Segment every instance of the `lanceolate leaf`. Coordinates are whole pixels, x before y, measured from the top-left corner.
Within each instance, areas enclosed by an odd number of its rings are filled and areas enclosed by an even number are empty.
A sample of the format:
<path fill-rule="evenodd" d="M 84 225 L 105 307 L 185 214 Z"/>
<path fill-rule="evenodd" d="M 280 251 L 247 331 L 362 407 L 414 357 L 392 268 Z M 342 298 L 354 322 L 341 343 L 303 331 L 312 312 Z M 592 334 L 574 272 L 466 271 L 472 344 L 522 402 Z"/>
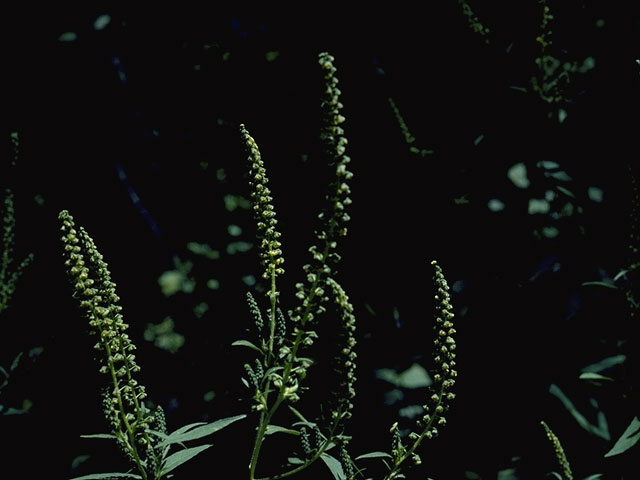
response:
<path fill-rule="evenodd" d="M 633 419 L 623 434 L 616 442 L 612 449 L 603 456 L 607 457 L 617 455 L 624 452 L 635 445 L 640 439 L 640 421 L 636 415 Z"/>
<path fill-rule="evenodd" d="M 161 476 L 165 475 L 179 466 L 192 458 L 203 451 L 212 446 L 212 444 L 201 445 L 201 446 L 184 449 L 177 452 L 171 455 L 165 459 L 164 465 L 161 472 Z"/>
<path fill-rule="evenodd" d="M 114 472 L 116 473 L 108 473 L 92 474 L 79 477 L 75 477 L 70 480 L 100 480 L 123 479 L 142 479 L 141 475 L 125 473 L 120 473 Z"/>
<path fill-rule="evenodd" d="M 337 459 L 330 455 L 324 453 L 320 455 L 322 459 L 330 470 L 336 480 L 346 480 L 346 477 L 343 471 L 341 463 Z"/>
<path fill-rule="evenodd" d="M 265 435 L 270 435 L 276 433 L 285 433 L 293 435 L 300 435 L 299 431 L 275 425 L 268 425 L 266 430 Z"/>
<path fill-rule="evenodd" d="M 193 440 L 207 436 L 216 432 L 236 421 L 246 417 L 243 413 L 242 415 L 221 419 L 214 422 L 197 427 L 185 432 L 181 432 L 178 430 L 174 432 L 161 442 L 161 446 L 164 446 L 177 443 L 182 443 L 188 441 Z"/>
<path fill-rule="evenodd" d="M 262 353 L 262 350 L 254 344 L 246 340 L 238 340 L 233 342 L 231 345 L 234 346 L 245 346 Z"/>
<path fill-rule="evenodd" d="M 81 438 L 90 438 L 109 439 L 117 439 L 116 435 L 110 434 L 88 434 L 84 435 L 80 435 Z"/>
<path fill-rule="evenodd" d="M 373 452 L 365 454 L 359 456 L 354 459 L 358 460 L 370 458 L 389 458 L 393 457 L 389 454 L 384 452 Z"/>

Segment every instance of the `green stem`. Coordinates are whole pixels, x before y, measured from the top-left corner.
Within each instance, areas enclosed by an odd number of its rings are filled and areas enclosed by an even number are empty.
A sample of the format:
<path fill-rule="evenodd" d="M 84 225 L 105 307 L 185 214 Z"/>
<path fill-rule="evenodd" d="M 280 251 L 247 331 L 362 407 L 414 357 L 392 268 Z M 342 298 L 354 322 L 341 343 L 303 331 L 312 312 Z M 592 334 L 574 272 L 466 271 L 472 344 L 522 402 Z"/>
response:
<path fill-rule="evenodd" d="M 393 468 L 390 470 L 384 478 L 384 480 L 392 480 L 399 471 L 401 464 L 409 458 L 419 446 L 426 435 L 431 429 L 434 423 L 439 417 L 435 412 L 437 407 L 441 405 L 444 392 L 444 385 L 441 385 L 438 395 L 438 400 L 434 407 L 434 412 L 429 421 L 425 426 L 422 433 L 420 435 L 414 442 L 410 448 L 399 458 L 395 459 Z"/>
<path fill-rule="evenodd" d="M 108 364 L 112 382 L 114 386 L 114 390 L 118 404 L 120 414 L 124 425 L 126 429 L 129 442 L 129 449 L 132 454 L 134 461 L 144 480 L 147 480 L 147 474 L 143 466 L 136 447 L 135 435 L 131 426 L 128 421 L 124 408 L 122 396 L 120 391 L 119 382 L 112 362 L 107 359 L 112 358 L 112 353 L 107 341 L 103 341 Z M 102 340 L 102 328 L 98 325 L 98 333 Z M 92 305 L 92 314 L 97 315 L 94 309 Z"/>
<path fill-rule="evenodd" d="M 305 463 L 291 470 L 278 474 L 272 476 L 255 479 L 252 476 L 252 480 L 275 480 L 288 477 L 297 473 L 307 468 L 319 458 L 329 447 L 332 442 L 333 436 L 338 424 L 338 420 L 335 420 L 331 428 L 328 436 L 325 441 L 314 455 L 310 458 L 305 461 Z"/>

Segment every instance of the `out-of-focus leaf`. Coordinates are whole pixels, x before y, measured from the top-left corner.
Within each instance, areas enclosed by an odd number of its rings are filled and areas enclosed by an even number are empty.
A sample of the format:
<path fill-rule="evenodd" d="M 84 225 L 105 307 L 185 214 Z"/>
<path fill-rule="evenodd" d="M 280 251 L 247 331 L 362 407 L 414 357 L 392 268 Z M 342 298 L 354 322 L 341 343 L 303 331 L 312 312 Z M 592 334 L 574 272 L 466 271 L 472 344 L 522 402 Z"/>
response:
<path fill-rule="evenodd" d="M 380 369 L 376 371 L 376 376 L 399 387 L 412 389 L 426 387 L 431 385 L 432 381 L 427 371 L 423 367 L 416 363 L 414 363 L 406 370 L 400 373 L 398 373 L 391 369 Z"/>
<path fill-rule="evenodd" d="M 562 391 L 556 384 L 550 384 L 549 392 L 560 400 L 581 427 L 593 434 L 606 440 L 610 440 L 610 435 L 606 418 L 603 412 L 599 411 L 597 415 L 598 419 L 598 425 L 591 424 L 581 412 L 579 412 L 572 402 Z"/>
<path fill-rule="evenodd" d="M 507 175 L 510 180 L 518 187 L 523 189 L 529 187 L 530 181 L 527 176 L 527 171 L 526 167 L 524 163 L 521 162 L 514 165 L 508 170 Z"/>
<path fill-rule="evenodd" d="M 616 442 L 611 450 L 603 456 L 608 457 L 620 454 L 626 451 L 639 442 L 640 438 L 640 421 L 636 415 L 632 420 L 626 430 Z"/>
<path fill-rule="evenodd" d="M 557 185 L 554 187 L 559 191 L 572 198 L 576 198 L 574 193 L 562 186 L 558 185 Z"/>
<path fill-rule="evenodd" d="M 588 281 L 586 282 L 582 282 L 581 286 L 600 286 L 613 289 L 619 288 L 615 285 L 604 281 Z"/>
<path fill-rule="evenodd" d="M 581 369 L 582 372 L 594 372 L 592 373 L 600 372 L 607 369 L 625 362 L 626 356 L 622 354 L 613 356 L 604 359 L 599 362 L 589 365 Z"/>
<path fill-rule="evenodd" d="M 579 379 L 584 380 L 596 380 L 613 381 L 614 379 L 610 377 L 604 376 L 594 372 L 583 372 L 579 377 Z"/>

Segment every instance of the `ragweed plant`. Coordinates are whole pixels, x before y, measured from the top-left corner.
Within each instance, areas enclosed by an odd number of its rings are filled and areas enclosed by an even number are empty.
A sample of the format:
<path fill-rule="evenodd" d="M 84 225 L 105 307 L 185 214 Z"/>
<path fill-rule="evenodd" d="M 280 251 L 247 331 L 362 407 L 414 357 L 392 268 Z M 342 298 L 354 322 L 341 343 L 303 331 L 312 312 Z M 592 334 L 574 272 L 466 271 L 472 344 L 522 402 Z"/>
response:
<path fill-rule="evenodd" d="M 551 52 L 553 31 L 550 24 L 554 18 L 547 0 L 538 0 L 542 7 L 542 16 L 538 35 L 535 40 L 539 45 L 539 55 L 535 60 L 538 70 L 537 74 L 531 78 L 532 90 L 544 101 L 550 104 L 558 104 L 567 101 L 566 93 L 572 77 L 575 73 L 585 73 L 595 67 L 595 60 L 591 57 L 587 57 L 580 66 L 577 61 L 569 61 L 558 58 Z M 558 118 L 561 123 L 567 114 L 564 110 L 558 110 Z"/>
<path fill-rule="evenodd" d="M 257 144 L 243 125 L 239 128 L 248 159 L 251 193 L 257 230 L 260 258 L 263 269 L 262 276 L 271 284 L 266 293 L 268 307 L 263 317 L 258 303 L 252 295 L 248 296 L 249 308 L 255 321 L 257 344 L 244 340 L 234 344 L 249 346 L 259 352 L 258 358 L 244 366 L 249 379 L 246 383 L 254 391 L 255 409 L 259 414 L 258 426 L 249 468 L 250 479 L 257 479 L 257 468 L 265 436 L 282 427 L 273 427 L 272 420 L 285 401 L 303 426 L 293 425 L 288 431 L 300 436 L 304 459 L 288 471 L 267 477 L 273 479 L 286 477 L 305 469 L 320 457 L 330 465 L 339 464 L 338 460 L 328 455 L 327 450 L 346 441 L 341 432 L 342 422 L 350 416 L 351 400 L 354 396 L 355 368 L 354 336 L 355 320 L 352 307 L 345 292 L 335 279 L 336 271 L 340 256 L 336 251 L 338 239 L 346 235 L 349 216 L 346 210 L 351 203 L 349 182 L 353 174 L 346 168 L 351 159 L 346 155 L 347 142 L 342 124 L 346 120 L 340 112 L 342 106 L 333 56 L 323 52 L 319 57 L 324 86 L 321 102 L 321 128 L 320 137 L 324 158 L 335 174 L 328 188 L 325 209 L 318 215 L 321 225 L 316 232 L 316 243 L 309 248 L 311 262 L 303 267 L 305 280 L 296 284 L 297 305 L 286 313 L 282 311 L 276 279 L 284 273 L 280 234 L 276 229 L 277 222 L 266 171 Z M 335 362 L 341 380 L 336 395 L 328 402 L 323 425 L 310 421 L 289 405 L 299 400 L 302 390 L 301 384 L 313 361 L 300 355 L 304 349 L 312 345 L 318 336 L 313 328 L 319 317 L 327 312 L 326 303 L 333 297 L 338 310 L 343 332 L 340 338 L 344 343 L 340 350 L 340 369 Z M 314 441 L 312 446 L 307 428 L 311 428 L 314 433 Z"/>
<path fill-rule="evenodd" d="M 490 41 L 488 36 L 490 32 L 489 28 L 483 25 L 477 16 L 472 10 L 470 4 L 465 0 L 458 0 L 458 3 L 461 5 L 464 15 L 467 19 L 469 27 L 472 30 L 476 33 L 484 37 L 484 43 L 489 45 Z"/>
<path fill-rule="evenodd" d="M 18 280 L 27 266 L 33 261 L 34 255 L 30 253 L 15 265 L 14 251 L 16 223 L 14 201 L 14 193 L 11 188 L 5 187 L 2 205 L 2 242 L 0 246 L 0 314 L 8 308 L 15 291 Z M 11 377 L 18 367 L 23 353 L 21 352 L 14 359 L 10 366 L 6 368 L 0 366 L 0 393 L 7 386 Z M 11 166 L 15 166 L 19 153 L 19 138 L 17 132 L 12 132 L 11 137 L 11 145 L 12 149 Z M 0 404 L 0 412 L 4 412 L 4 406 Z"/>
<path fill-rule="evenodd" d="M 435 314 L 434 374 L 432 388 L 421 419 L 407 439 L 403 439 L 396 425 L 391 429 L 393 436 L 391 453 L 373 452 L 352 459 L 347 448 L 352 437 L 346 434 L 346 425 L 354 407 L 356 373 L 356 319 L 353 305 L 337 278 L 338 240 L 347 234 L 348 207 L 351 203 L 349 182 L 354 174 L 346 168 L 351 159 L 346 154 L 347 141 L 343 127 L 342 105 L 332 56 L 324 52 L 318 57 L 325 86 L 321 103 L 322 125 L 320 136 L 324 158 L 333 172 L 313 245 L 308 249 L 312 260 L 303 267 L 304 279 L 297 284 L 290 308 L 286 309 L 278 288 L 278 280 L 284 273 L 283 247 L 266 168 L 257 144 L 244 125 L 240 125 L 240 135 L 246 154 L 261 273 L 267 284 L 263 298 L 247 293 L 248 310 L 253 319 L 252 340 L 238 340 L 232 344 L 247 347 L 258 354 L 244 365 L 244 382 L 253 394 L 252 410 L 256 415 L 257 426 L 248 467 L 250 480 L 277 480 L 302 472 L 318 460 L 322 460 L 337 480 L 352 480 L 364 474 L 356 462 L 371 458 L 383 458 L 388 470 L 384 480 L 402 478 L 401 469 L 408 460 L 420 464 L 417 449 L 424 438 L 433 438 L 446 422 L 444 415 L 454 397 L 452 390 L 456 378 L 453 316 L 447 283 L 439 267 L 434 260 Z M 246 416 L 239 415 L 208 424 L 197 423 L 181 427 L 168 435 L 162 408 L 152 410 L 145 405 L 146 390 L 136 379 L 139 369 L 134 353 L 135 345 L 126 332 L 127 328 L 108 267 L 86 230 L 76 226 L 69 212 L 63 210 L 60 215 L 66 269 L 76 298 L 93 334 L 99 339 L 95 346 L 101 357 L 100 372 L 108 377 L 104 398 L 104 412 L 112 433 L 86 436 L 114 439 L 131 462 L 134 472 L 96 474 L 78 478 L 91 479 L 114 478 L 159 479 L 169 476 L 174 469 L 210 446 L 185 447 L 185 442 L 202 438 Z M 307 389 L 303 382 L 314 362 L 303 354 L 318 338 L 315 328 L 321 318 L 334 314 L 333 318 L 325 318 L 334 336 L 335 349 L 329 362 L 333 383 L 328 396 L 317 403 L 320 409 L 307 416 L 293 406 Z M 299 440 L 283 470 L 262 477 L 258 475 L 265 438 L 273 434 L 287 434 Z M 173 453 L 169 450 L 177 445 L 183 448 Z"/>
<path fill-rule="evenodd" d="M 249 310 L 253 319 L 255 341 L 239 340 L 234 345 L 246 346 L 259 353 L 256 359 L 245 364 L 245 384 L 253 393 L 253 410 L 259 414 L 256 436 L 249 466 L 249 477 L 274 480 L 291 476 L 304 470 L 318 459 L 323 460 L 336 479 L 354 479 L 364 471 L 355 464 L 362 459 L 384 458 L 388 471 L 384 479 L 401 478 L 401 470 L 408 459 L 419 465 L 420 459 L 416 451 L 424 438 L 433 438 L 446 422 L 444 415 L 455 395 L 451 391 L 455 381 L 455 346 L 449 288 L 439 266 L 434 262 L 436 332 L 434 361 L 436 366 L 431 393 L 424 407 L 424 414 L 405 445 L 396 424 L 392 429 L 393 439 L 392 453 L 372 452 L 352 459 L 348 451 L 350 436 L 346 434 L 346 422 L 351 416 L 355 394 L 356 368 L 356 319 L 348 295 L 336 279 L 338 261 L 337 240 L 347 234 L 346 223 L 350 220 L 345 208 L 351 203 L 349 181 L 353 175 L 345 168 L 350 159 L 345 153 L 347 141 L 341 124 L 346 120 L 340 113 L 342 106 L 332 57 L 324 52 L 318 59 L 324 75 L 325 88 L 322 103 L 322 130 L 320 136 L 327 162 L 336 171 L 326 196 L 326 206 L 319 216 L 321 225 L 316 232 L 316 243 L 309 248 L 312 261 L 304 266 L 305 281 L 296 284 L 297 305 L 285 314 L 276 279 L 284 273 L 282 244 L 265 166 L 256 142 L 242 124 L 240 132 L 246 151 L 263 278 L 270 282 L 266 297 L 268 307 L 263 311 L 258 300 L 250 292 L 247 296 Z M 336 330 L 338 347 L 330 363 L 335 383 L 331 389 L 331 395 L 322 403 L 317 419 L 311 420 L 291 404 L 297 402 L 305 389 L 303 382 L 314 361 L 301 354 L 319 338 L 314 328 L 320 318 L 333 313 L 337 313 Z M 288 457 L 289 469 L 260 478 L 258 466 L 265 437 L 275 433 L 285 433 L 299 437 L 299 450 Z M 273 424 L 282 405 L 287 405 L 295 420 L 287 426 Z M 338 452 L 335 457 L 327 452 L 334 448 Z"/>
<path fill-rule="evenodd" d="M 212 445 L 184 448 L 184 442 L 204 437 L 243 417 L 232 417 L 208 424 L 196 423 L 182 427 L 168 435 L 162 407 L 157 407 L 154 412 L 147 408 L 144 401 L 147 396 L 145 387 L 135 379 L 140 369 L 136 361 L 134 344 L 126 332 L 128 326 L 124 321 L 118 296 L 107 265 L 92 239 L 83 227 L 76 227 L 73 217 L 66 210 L 59 213 L 66 269 L 73 289 L 73 295 L 89 324 L 91 334 L 97 336 L 97 341 L 94 347 L 100 354 L 100 373 L 108 376 L 108 385 L 103 392 L 103 411 L 111 430 L 110 434 L 87 435 L 88 438 L 113 438 L 139 473 L 107 473 L 77 478 L 135 478 L 147 480 L 163 478 L 177 467 Z M 182 445 L 182 449 L 170 454 L 173 445 Z"/>

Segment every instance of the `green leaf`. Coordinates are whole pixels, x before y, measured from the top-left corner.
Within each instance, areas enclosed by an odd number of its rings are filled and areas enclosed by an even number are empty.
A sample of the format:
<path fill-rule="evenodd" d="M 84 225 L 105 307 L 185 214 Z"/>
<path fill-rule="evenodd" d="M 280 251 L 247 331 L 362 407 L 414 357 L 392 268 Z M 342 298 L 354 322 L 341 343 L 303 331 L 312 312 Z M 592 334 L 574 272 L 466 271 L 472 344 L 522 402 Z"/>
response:
<path fill-rule="evenodd" d="M 141 475 L 125 473 L 121 473 L 115 472 L 117 473 L 108 473 L 92 474 L 79 477 L 75 477 L 70 480 L 97 480 L 114 479 L 129 478 L 138 479 L 142 479 Z"/>
<path fill-rule="evenodd" d="M 265 435 L 270 435 L 276 433 L 285 433 L 293 435 L 299 435 L 300 433 L 298 431 L 275 425 L 268 425 L 265 432 Z"/>
<path fill-rule="evenodd" d="M 614 379 L 610 377 L 604 376 L 597 373 L 591 372 L 585 372 L 585 373 L 580 374 L 579 379 L 584 380 L 598 380 L 613 381 Z"/>
<path fill-rule="evenodd" d="M 550 384 L 549 392 L 560 400 L 581 427 L 595 435 L 596 435 L 606 440 L 610 440 L 610 435 L 606 419 L 603 412 L 599 411 L 597 415 L 598 419 L 598 426 L 591 424 L 583 414 L 579 412 L 571 401 L 561 390 L 556 384 Z"/>
<path fill-rule="evenodd" d="M 160 476 L 162 476 L 178 467 L 203 451 L 211 447 L 213 444 L 206 444 L 200 446 L 184 449 L 177 452 L 171 455 L 165 459 L 163 467 L 161 471 Z"/>
<path fill-rule="evenodd" d="M 207 436 L 216 432 L 236 421 L 246 417 L 246 414 L 224 418 L 208 424 L 197 427 L 183 433 L 174 432 L 161 442 L 162 447 L 167 445 L 184 442 L 201 438 Z"/>
<path fill-rule="evenodd" d="M 10 370 L 12 371 L 16 370 L 23 355 L 23 352 L 20 352 L 14 359 L 11 365 Z"/>
<path fill-rule="evenodd" d="M 576 198 L 575 195 L 575 194 L 566 188 L 560 185 L 556 185 L 555 188 L 566 195 L 572 198 Z"/>
<path fill-rule="evenodd" d="M 401 373 L 397 373 L 392 369 L 385 368 L 376 370 L 375 374 L 377 378 L 379 378 L 399 387 L 411 389 L 426 387 L 431 385 L 432 381 L 427 372 L 421 365 L 414 363 L 407 369 Z"/>
<path fill-rule="evenodd" d="M 258 352 L 262 353 L 262 350 L 254 344 L 253 343 L 246 340 L 238 340 L 233 342 L 231 345 L 234 346 L 243 346 L 248 347 Z"/>
<path fill-rule="evenodd" d="M 289 405 L 288 404 L 288 408 L 292 411 L 292 413 L 303 422 L 314 425 L 313 422 L 309 422 L 300 412 L 293 407 Z"/>
<path fill-rule="evenodd" d="M 364 454 L 359 456 L 354 459 L 358 460 L 370 458 L 376 458 L 387 457 L 391 458 L 393 457 L 389 454 L 384 452 L 369 452 L 371 453 Z"/>
<path fill-rule="evenodd" d="M 83 435 L 80 435 L 81 438 L 91 438 L 110 439 L 117 439 L 116 435 L 110 434 L 87 434 Z"/>
<path fill-rule="evenodd" d="M 287 460 L 290 465 L 301 465 L 305 463 L 303 460 L 296 457 L 289 457 Z"/>
<path fill-rule="evenodd" d="M 622 354 L 605 358 L 597 363 L 589 365 L 580 370 L 583 372 L 591 372 L 596 373 L 607 369 L 619 364 L 623 364 L 626 359 L 626 356 Z"/>
<path fill-rule="evenodd" d="M 615 275 L 613 280 L 616 281 L 627 274 L 630 271 L 626 269 L 622 269 Z"/>
<path fill-rule="evenodd" d="M 585 282 L 582 282 L 582 286 L 600 286 L 609 288 L 613 289 L 617 289 L 618 287 L 614 284 L 602 281 L 589 281 Z"/>
<path fill-rule="evenodd" d="M 593 474 L 595 475 L 590 475 L 590 476 L 583 479 L 584 480 L 598 480 L 602 479 L 603 475 L 604 474 Z"/>
<path fill-rule="evenodd" d="M 559 473 L 555 472 L 550 472 L 550 476 L 551 475 L 559 480 L 563 480 L 563 478 Z"/>
<path fill-rule="evenodd" d="M 191 424 L 185 425 L 177 429 L 169 435 L 176 435 L 181 434 L 187 431 L 188 430 L 201 425 L 205 425 L 207 423 L 205 422 L 196 422 Z"/>
<path fill-rule="evenodd" d="M 346 480 L 346 477 L 343 471 L 341 463 L 337 459 L 332 456 L 325 453 L 321 453 L 321 458 L 325 463 L 330 470 L 336 480 Z"/>
<path fill-rule="evenodd" d="M 640 421 L 636 415 L 632 420 L 628 427 L 622 435 L 616 442 L 612 449 L 603 456 L 607 457 L 617 455 L 624 452 L 635 445 L 640 439 Z"/>

